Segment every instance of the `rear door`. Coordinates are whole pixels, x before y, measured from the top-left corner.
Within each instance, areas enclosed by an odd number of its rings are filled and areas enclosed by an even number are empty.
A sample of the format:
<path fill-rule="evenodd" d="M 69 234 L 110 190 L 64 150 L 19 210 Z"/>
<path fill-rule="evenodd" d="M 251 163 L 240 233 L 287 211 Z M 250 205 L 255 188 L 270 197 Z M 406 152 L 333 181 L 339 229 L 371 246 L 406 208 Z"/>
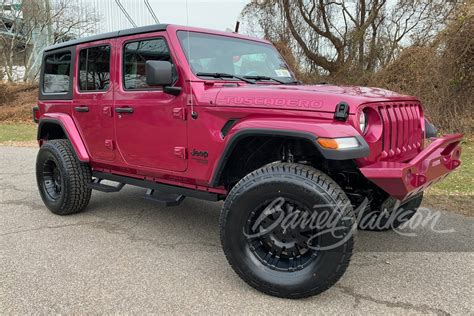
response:
<path fill-rule="evenodd" d="M 79 131 L 91 156 L 95 160 L 111 161 L 115 159 L 114 147 L 114 127 L 113 114 L 112 110 L 114 97 L 113 92 L 113 83 L 115 80 L 111 71 L 112 55 L 112 44 L 114 39 L 85 44 L 77 46 L 76 59 L 76 71 L 75 78 L 77 78 L 74 88 L 73 117 L 79 129 Z"/>
<path fill-rule="evenodd" d="M 144 34 L 117 38 L 117 47 L 121 49 L 120 64 L 115 65 L 120 69 L 119 84 L 115 94 L 114 110 L 117 146 L 123 158 L 130 167 L 175 171 L 185 171 L 187 167 L 187 130 L 184 92 L 176 96 L 164 92 L 162 87 L 151 87 L 146 84 L 145 69 L 145 63 L 149 60 L 163 60 L 173 62 L 172 54 L 165 33 Z M 174 86 L 182 86 L 181 79 L 177 74 Z M 123 113 L 123 109 L 129 109 L 129 113 Z M 121 109 L 122 113 L 116 111 Z"/>

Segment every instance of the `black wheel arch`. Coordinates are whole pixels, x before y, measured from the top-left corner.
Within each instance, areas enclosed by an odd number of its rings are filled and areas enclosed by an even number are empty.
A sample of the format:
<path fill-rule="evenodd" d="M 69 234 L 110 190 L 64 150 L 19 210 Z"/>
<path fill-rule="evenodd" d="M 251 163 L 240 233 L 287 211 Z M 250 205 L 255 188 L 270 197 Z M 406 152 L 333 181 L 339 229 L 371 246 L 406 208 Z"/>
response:
<path fill-rule="evenodd" d="M 237 146 L 250 137 L 264 137 L 295 140 L 303 142 L 309 146 L 314 152 L 316 154 L 323 159 L 330 160 L 347 160 L 369 156 L 369 146 L 361 135 L 354 135 L 358 140 L 362 147 L 355 149 L 341 151 L 325 149 L 320 146 L 317 141 L 318 136 L 309 132 L 275 129 L 245 129 L 239 131 L 232 135 L 221 155 L 219 161 L 210 181 L 210 187 L 216 187 L 222 184 L 224 173 L 227 167 L 230 159 L 234 153 Z"/>
<path fill-rule="evenodd" d="M 77 132 L 76 138 L 74 139 L 74 134 L 70 134 L 68 130 L 60 119 L 46 117 L 40 119 L 38 126 L 37 133 L 37 139 L 41 146 L 44 141 L 48 141 L 58 139 L 65 139 L 69 141 L 73 147 L 73 151 L 77 159 L 82 162 L 89 162 L 89 155 L 84 143 L 80 137 L 80 133 L 76 130 L 71 133 Z"/>
<path fill-rule="evenodd" d="M 58 120 L 46 118 L 44 118 L 39 121 L 37 133 L 37 140 L 41 140 L 62 139 L 69 139 L 67 132 L 62 123 Z"/>

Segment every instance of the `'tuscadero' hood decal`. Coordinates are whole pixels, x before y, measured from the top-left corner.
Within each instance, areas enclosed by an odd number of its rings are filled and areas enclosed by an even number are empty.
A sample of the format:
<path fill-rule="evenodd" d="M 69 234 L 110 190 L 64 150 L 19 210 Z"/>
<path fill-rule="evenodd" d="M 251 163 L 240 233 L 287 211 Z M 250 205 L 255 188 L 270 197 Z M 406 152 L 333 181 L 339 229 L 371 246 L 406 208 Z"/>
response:
<path fill-rule="evenodd" d="M 318 111 L 334 111 L 336 105 L 340 102 L 347 102 L 350 106 L 350 113 L 355 113 L 357 106 L 362 103 L 377 102 L 400 100 L 416 100 L 416 98 L 399 94 L 394 92 L 378 88 L 360 87 L 352 87 L 325 85 L 257 85 L 252 85 L 236 87 L 223 87 L 216 96 L 216 106 L 240 106 L 251 107 L 282 108 L 299 110 Z"/>

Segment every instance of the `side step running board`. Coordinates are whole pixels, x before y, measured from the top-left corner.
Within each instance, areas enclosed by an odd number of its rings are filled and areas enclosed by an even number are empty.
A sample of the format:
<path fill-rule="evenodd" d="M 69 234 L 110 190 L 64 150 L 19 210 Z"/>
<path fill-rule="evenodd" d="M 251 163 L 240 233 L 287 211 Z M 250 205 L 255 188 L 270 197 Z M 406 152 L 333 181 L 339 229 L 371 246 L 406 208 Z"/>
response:
<path fill-rule="evenodd" d="M 103 179 L 97 178 L 92 180 L 92 182 L 87 184 L 88 187 L 94 190 L 95 190 L 107 193 L 119 192 L 125 185 L 125 183 L 119 183 L 119 184 L 115 186 L 107 185 L 100 183 Z"/>
<path fill-rule="evenodd" d="M 155 190 L 158 192 L 166 194 L 181 195 L 188 197 L 211 201 L 218 201 L 224 197 L 216 193 L 194 190 L 195 189 L 181 187 L 159 183 L 147 180 L 134 178 L 107 173 L 93 171 L 92 176 L 96 178 L 101 179 L 117 182 L 123 184 L 131 185 Z"/>
<path fill-rule="evenodd" d="M 174 206 L 178 206 L 183 201 L 185 197 L 184 195 L 174 194 L 168 194 L 161 192 L 157 192 L 153 189 L 147 189 L 146 194 L 144 198 L 158 203 L 166 207 Z"/>

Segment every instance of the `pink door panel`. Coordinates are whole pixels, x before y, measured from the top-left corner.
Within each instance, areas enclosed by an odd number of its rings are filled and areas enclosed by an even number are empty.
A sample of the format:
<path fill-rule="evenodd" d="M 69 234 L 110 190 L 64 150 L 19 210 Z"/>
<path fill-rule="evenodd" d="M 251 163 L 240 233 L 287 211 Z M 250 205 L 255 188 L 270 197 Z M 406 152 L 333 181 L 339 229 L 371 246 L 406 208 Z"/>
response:
<path fill-rule="evenodd" d="M 166 60 L 171 61 L 170 51 L 164 34 L 145 34 L 141 36 L 125 37 L 117 39 L 117 47 L 121 52 L 121 56 L 117 60 L 116 69 L 119 69 L 118 80 L 114 110 L 117 146 L 123 158 L 130 167 L 137 168 L 143 167 L 171 171 L 185 171 L 187 167 L 187 130 L 186 117 L 175 115 L 177 111 L 184 111 L 185 103 L 184 92 L 177 96 L 162 92 L 162 87 L 151 87 L 146 84 L 145 71 L 145 61 L 150 60 Z M 179 81 L 174 85 L 179 86 Z"/>
<path fill-rule="evenodd" d="M 100 160 L 110 161 L 114 160 L 115 154 L 113 146 L 114 132 L 114 123 L 112 113 L 113 103 L 114 74 L 110 71 L 112 60 L 113 43 L 114 39 L 97 42 L 84 44 L 77 47 L 75 60 L 76 64 L 74 88 L 73 117 L 86 146 L 93 160 L 102 161 Z"/>

